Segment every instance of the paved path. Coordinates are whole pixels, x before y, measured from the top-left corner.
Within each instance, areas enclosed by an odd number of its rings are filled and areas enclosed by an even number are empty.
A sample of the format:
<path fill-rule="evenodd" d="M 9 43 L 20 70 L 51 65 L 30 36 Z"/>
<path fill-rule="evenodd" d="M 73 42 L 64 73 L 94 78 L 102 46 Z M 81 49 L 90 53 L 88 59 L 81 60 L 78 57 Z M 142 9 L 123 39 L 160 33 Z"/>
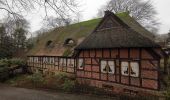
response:
<path fill-rule="evenodd" d="M 37 90 L 27 89 L 22 88 L 10 87 L 2 85 L 0 85 L 0 100 L 114 100 L 110 98 L 103 98 L 95 96 L 88 96 L 84 95 L 70 94 L 60 93 L 44 91 Z"/>

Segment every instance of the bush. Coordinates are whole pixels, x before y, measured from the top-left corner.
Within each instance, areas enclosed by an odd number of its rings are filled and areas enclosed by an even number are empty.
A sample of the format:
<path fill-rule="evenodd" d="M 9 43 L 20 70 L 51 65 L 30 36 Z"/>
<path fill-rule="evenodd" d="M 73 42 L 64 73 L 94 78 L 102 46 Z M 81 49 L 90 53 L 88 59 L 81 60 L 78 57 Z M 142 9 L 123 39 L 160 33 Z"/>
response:
<path fill-rule="evenodd" d="M 1 59 L 0 62 L 0 67 L 8 67 L 10 64 L 8 59 Z"/>
<path fill-rule="evenodd" d="M 62 85 L 62 89 L 67 92 L 69 92 L 73 91 L 73 90 L 75 87 L 75 81 L 73 80 L 65 80 L 64 84 Z"/>
<path fill-rule="evenodd" d="M 10 65 L 12 65 L 25 66 L 26 65 L 26 61 L 22 59 L 16 58 L 11 59 L 9 61 Z"/>
<path fill-rule="evenodd" d="M 68 79 L 68 75 L 67 77 L 66 73 L 60 72 L 55 75 L 57 79 L 61 81 L 66 81 L 64 80 Z"/>
<path fill-rule="evenodd" d="M 31 83 L 33 87 L 42 87 L 44 84 L 44 78 L 42 74 L 38 72 L 36 73 L 35 73 L 30 76 L 28 76 L 28 79 Z"/>
<path fill-rule="evenodd" d="M 9 68 L 7 67 L 0 67 L 0 81 L 2 82 L 9 78 Z"/>
<path fill-rule="evenodd" d="M 14 65 L 17 66 L 15 65 L 20 66 L 25 66 L 26 65 L 26 61 L 21 59 L 15 58 L 11 59 L 1 59 L 0 62 L 0 67 L 9 67 Z"/>
<path fill-rule="evenodd" d="M 62 84 L 64 84 L 65 80 L 68 80 L 68 78 L 66 74 L 64 73 L 58 73 L 55 75 L 46 75 L 45 78 L 45 84 L 47 88 L 58 89 L 62 89 Z"/>
<path fill-rule="evenodd" d="M 75 86 L 75 80 L 72 79 L 68 77 L 66 73 L 60 72 L 60 73 L 55 74 L 57 75 L 49 75 L 45 76 L 45 83 L 44 81 L 46 88 L 47 88 L 59 90 L 63 90 L 64 91 L 69 92 L 73 90 Z"/>
<path fill-rule="evenodd" d="M 59 90 L 67 92 L 70 92 L 74 90 L 75 88 L 75 80 L 68 77 L 66 73 L 57 73 L 56 75 L 50 74 L 45 76 L 42 74 L 38 72 L 36 73 L 31 74 L 33 75 L 28 75 L 23 77 L 17 78 L 15 80 L 15 78 L 8 83 L 16 86 L 24 87 L 33 88 L 41 88 L 50 89 Z"/>

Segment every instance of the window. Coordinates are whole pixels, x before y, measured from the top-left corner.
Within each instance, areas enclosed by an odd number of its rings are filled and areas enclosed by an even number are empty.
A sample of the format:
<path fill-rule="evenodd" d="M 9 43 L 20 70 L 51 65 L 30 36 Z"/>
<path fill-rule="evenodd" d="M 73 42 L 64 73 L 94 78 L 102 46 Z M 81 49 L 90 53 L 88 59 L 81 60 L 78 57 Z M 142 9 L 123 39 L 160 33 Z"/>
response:
<path fill-rule="evenodd" d="M 38 57 L 38 62 L 41 62 L 42 61 L 41 57 Z"/>
<path fill-rule="evenodd" d="M 128 76 L 137 77 L 139 76 L 139 63 L 137 62 L 127 62 L 123 61 L 125 62 L 121 62 L 121 71 L 122 75 Z"/>
<path fill-rule="evenodd" d="M 32 62 L 33 62 L 33 57 L 29 57 L 29 61 Z"/>
<path fill-rule="evenodd" d="M 78 62 L 78 69 L 83 69 L 84 67 L 84 59 L 79 59 Z"/>
<path fill-rule="evenodd" d="M 59 61 L 59 58 L 55 58 L 54 61 L 55 65 L 58 66 L 60 65 L 58 65 Z"/>
<path fill-rule="evenodd" d="M 43 63 L 48 63 L 48 57 L 43 57 Z"/>
<path fill-rule="evenodd" d="M 67 62 L 68 66 L 70 67 L 74 67 L 74 59 L 68 59 Z"/>
<path fill-rule="evenodd" d="M 43 63 L 47 62 L 46 61 L 46 57 L 43 57 Z"/>
<path fill-rule="evenodd" d="M 34 62 L 37 63 L 38 61 L 38 57 L 34 57 Z"/>
<path fill-rule="evenodd" d="M 65 67 L 66 65 L 66 59 L 64 58 L 60 58 L 60 66 L 61 66 Z"/>
<path fill-rule="evenodd" d="M 69 38 L 65 40 L 64 45 L 67 46 L 72 46 L 76 45 L 76 41 L 74 39 L 70 38 Z"/>
<path fill-rule="evenodd" d="M 46 47 L 50 46 L 51 45 L 53 41 L 50 40 L 46 42 Z"/>
<path fill-rule="evenodd" d="M 50 57 L 47 57 L 47 63 L 50 63 Z"/>
<path fill-rule="evenodd" d="M 140 76 L 139 75 L 139 63 L 135 62 L 130 62 L 131 70 L 131 76 L 136 77 Z"/>
<path fill-rule="evenodd" d="M 51 60 L 51 64 L 55 63 L 54 62 L 54 57 L 52 57 Z"/>
<path fill-rule="evenodd" d="M 101 72 L 104 73 L 110 73 L 114 74 L 115 70 L 115 65 L 114 61 L 110 61 L 102 60 L 101 63 Z"/>

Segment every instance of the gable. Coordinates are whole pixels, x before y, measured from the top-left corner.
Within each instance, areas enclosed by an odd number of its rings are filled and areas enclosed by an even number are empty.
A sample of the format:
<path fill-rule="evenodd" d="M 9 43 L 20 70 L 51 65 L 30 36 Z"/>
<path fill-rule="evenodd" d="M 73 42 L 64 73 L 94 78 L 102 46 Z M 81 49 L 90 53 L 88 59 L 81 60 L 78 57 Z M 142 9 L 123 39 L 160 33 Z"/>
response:
<path fill-rule="evenodd" d="M 111 12 L 109 11 L 105 11 L 105 16 L 104 17 L 95 29 L 94 31 L 98 31 L 106 29 L 115 28 L 124 27 L 128 27 L 127 23 L 126 25 L 122 20 L 119 19 L 121 18 L 119 18 Z"/>
<path fill-rule="evenodd" d="M 157 48 L 161 47 L 155 43 L 155 42 L 144 36 L 139 33 L 133 29 L 124 22 L 113 13 L 111 12 L 106 11 L 105 14 L 104 18 L 101 21 L 96 28 L 83 42 L 78 45 L 75 49 L 79 50 L 86 49 L 101 49 L 121 48 L 153 48 L 153 47 Z"/>
<path fill-rule="evenodd" d="M 100 23 L 97 29 L 98 30 L 106 29 L 111 28 L 121 27 L 120 26 L 119 22 L 118 22 L 113 18 L 110 16 L 106 18 L 101 22 L 103 23 Z"/>

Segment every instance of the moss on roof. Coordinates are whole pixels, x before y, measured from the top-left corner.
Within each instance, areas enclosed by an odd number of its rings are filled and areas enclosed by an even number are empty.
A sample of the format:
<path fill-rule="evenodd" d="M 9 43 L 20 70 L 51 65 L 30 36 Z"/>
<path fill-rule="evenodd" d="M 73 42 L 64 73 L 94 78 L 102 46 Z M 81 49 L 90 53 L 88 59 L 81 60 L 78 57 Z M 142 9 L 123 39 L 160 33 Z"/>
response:
<path fill-rule="evenodd" d="M 133 29 L 137 32 L 151 39 L 155 38 L 154 37 L 154 34 L 152 33 L 147 30 L 136 21 L 133 17 L 129 16 L 129 13 L 127 12 L 124 12 L 116 14 L 120 19 Z"/>
<path fill-rule="evenodd" d="M 54 48 L 46 48 L 45 46 L 46 42 L 50 40 L 53 41 L 54 44 L 62 45 L 67 38 L 72 38 L 76 40 L 81 39 L 79 38 L 87 37 L 95 28 L 101 20 L 101 18 L 97 18 L 99 19 L 93 19 L 91 20 L 78 23 L 63 27 L 60 27 L 55 29 L 51 31 L 46 33 L 39 38 L 39 40 L 34 46 L 28 53 L 28 55 L 39 55 L 40 50 L 42 52 L 41 55 L 44 53 L 44 55 L 45 55 L 51 52 L 52 49 L 54 49 Z M 151 33 L 144 28 L 137 22 L 131 17 L 129 15 L 126 11 L 125 13 L 122 13 L 116 14 L 119 18 L 133 29 L 138 32 L 144 35 L 144 36 L 151 37 L 153 36 L 152 33 Z M 55 48 L 56 50 L 58 49 L 57 47 Z"/>

